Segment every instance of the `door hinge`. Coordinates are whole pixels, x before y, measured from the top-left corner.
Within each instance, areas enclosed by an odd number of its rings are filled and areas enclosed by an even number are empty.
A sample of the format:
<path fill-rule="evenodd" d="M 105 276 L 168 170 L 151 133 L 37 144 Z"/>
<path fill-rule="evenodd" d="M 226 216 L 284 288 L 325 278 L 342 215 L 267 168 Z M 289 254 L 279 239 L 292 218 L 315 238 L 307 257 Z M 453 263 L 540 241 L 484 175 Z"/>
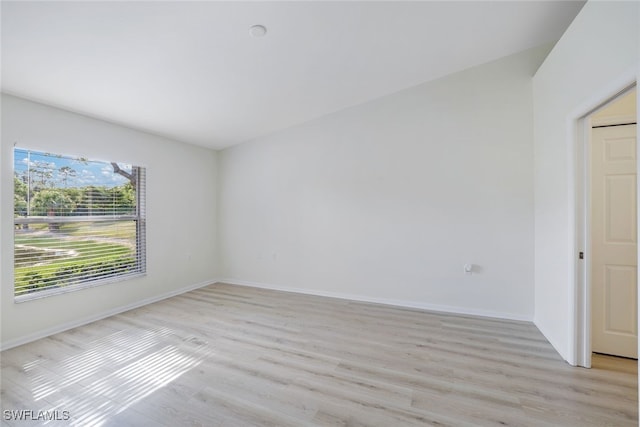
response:
<path fill-rule="evenodd" d="M 582 259 L 580 260 L 584 259 L 584 252 L 579 252 L 579 259 Z"/>

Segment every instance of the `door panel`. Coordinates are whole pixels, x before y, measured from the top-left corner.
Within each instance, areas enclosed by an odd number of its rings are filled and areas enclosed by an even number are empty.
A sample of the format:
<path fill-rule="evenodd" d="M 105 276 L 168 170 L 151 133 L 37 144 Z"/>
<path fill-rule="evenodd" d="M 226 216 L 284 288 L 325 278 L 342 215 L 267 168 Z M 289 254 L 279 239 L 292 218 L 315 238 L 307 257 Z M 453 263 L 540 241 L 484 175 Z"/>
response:
<path fill-rule="evenodd" d="M 636 174 L 613 175 L 612 172 L 607 172 L 612 174 L 605 176 L 605 195 L 606 199 L 605 204 L 605 215 L 604 219 L 606 227 L 606 231 L 605 240 L 607 244 L 623 243 L 635 243 L 636 239 L 636 205 L 635 201 L 636 195 Z"/>
<path fill-rule="evenodd" d="M 605 333 L 621 334 L 631 336 L 635 336 L 637 332 L 634 312 L 636 296 L 636 267 L 607 265 L 605 268 L 605 305 L 606 321 L 604 327 Z"/>
<path fill-rule="evenodd" d="M 636 159 L 636 124 L 592 129 L 591 153 L 591 269 L 592 307 L 592 350 L 597 352 L 627 357 L 637 358 L 637 248 Z"/>

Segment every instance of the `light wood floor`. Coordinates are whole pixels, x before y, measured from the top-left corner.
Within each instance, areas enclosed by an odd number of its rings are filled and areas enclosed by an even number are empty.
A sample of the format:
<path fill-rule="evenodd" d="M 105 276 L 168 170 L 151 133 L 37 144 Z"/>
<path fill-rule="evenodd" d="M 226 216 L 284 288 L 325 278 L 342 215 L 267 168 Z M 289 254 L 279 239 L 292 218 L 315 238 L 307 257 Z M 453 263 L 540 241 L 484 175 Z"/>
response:
<path fill-rule="evenodd" d="M 187 425 L 224 426 L 267 425 L 271 426 L 332 425 L 401 427 L 405 425 L 622 426 L 638 425 L 637 362 L 596 355 L 593 369 L 573 368 L 563 361 L 531 323 L 467 317 L 221 284 L 217 284 L 2 352 L 2 410 L 68 410 L 71 420 L 46 425 L 179 426 Z M 3 420 L 3 425 L 41 425 Z"/>

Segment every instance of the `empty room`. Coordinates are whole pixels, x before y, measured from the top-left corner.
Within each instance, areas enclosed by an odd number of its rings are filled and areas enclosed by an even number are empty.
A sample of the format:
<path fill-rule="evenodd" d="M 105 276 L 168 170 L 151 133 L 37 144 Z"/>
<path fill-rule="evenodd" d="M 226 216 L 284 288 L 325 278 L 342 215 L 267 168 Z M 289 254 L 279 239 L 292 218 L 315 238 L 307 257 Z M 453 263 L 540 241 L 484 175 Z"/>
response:
<path fill-rule="evenodd" d="M 640 73 L 640 2 L 630 1 L 1 1 L 0 306 L 1 425 L 146 426 L 638 426 L 638 419 L 637 80 Z"/>

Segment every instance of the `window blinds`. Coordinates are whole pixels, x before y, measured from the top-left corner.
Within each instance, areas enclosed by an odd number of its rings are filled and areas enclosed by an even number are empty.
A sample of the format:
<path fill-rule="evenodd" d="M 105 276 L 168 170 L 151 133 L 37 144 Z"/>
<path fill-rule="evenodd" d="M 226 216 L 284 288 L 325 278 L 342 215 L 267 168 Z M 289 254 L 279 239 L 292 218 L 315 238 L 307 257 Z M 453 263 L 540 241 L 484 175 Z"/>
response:
<path fill-rule="evenodd" d="M 145 205 L 146 177 L 144 168 L 113 162 L 92 161 L 82 158 L 58 155 L 20 149 L 14 149 L 14 279 L 16 300 L 29 299 L 114 281 L 146 273 Z"/>

